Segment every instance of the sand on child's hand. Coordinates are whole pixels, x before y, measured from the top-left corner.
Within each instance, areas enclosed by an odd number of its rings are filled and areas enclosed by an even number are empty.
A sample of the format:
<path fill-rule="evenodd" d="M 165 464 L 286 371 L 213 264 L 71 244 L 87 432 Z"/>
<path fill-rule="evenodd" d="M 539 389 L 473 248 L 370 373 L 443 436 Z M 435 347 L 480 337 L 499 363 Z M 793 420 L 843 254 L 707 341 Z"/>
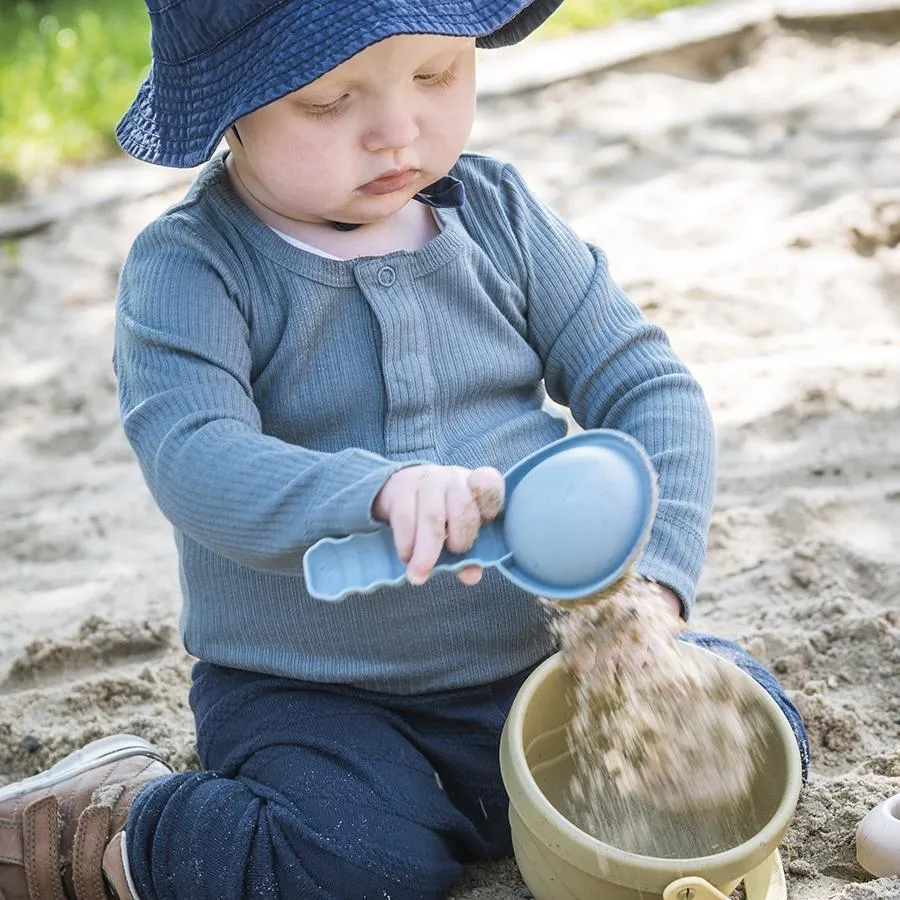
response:
<path fill-rule="evenodd" d="M 483 521 L 492 521 L 499 515 L 503 508 L 504 501 L 503 492 L 497 488 L 482 488 L 477 486 L 472 488 L 472 494 L 478 507 L 481 517 Z"/>

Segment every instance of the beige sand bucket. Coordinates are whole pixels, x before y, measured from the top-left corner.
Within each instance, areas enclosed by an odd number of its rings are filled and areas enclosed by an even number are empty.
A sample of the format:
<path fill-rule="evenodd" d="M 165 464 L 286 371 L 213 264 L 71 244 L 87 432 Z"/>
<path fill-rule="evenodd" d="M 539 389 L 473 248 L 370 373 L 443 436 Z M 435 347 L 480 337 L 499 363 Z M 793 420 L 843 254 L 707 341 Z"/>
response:
<path fill-rule="evenodd" d="M 566 815 L 564 797 L 573 768 L 566 742 L 566 725 L 572 715 L 570 677 L 555 655 L 538 667 L 524 683 L 511 708 L 501 740 L 501 771 L 510 799 L 510 818 L 515 856 L 525 882 L 537 900 L 724 900 L 742 880 L 748 900 L 786 900 L 785 878 L 778 850 L 795 810 L 802 781 L 800 755 L 790 725 L 773 699 L 748 675 L 717 656 L 715 660 L 751 683 L 764 725 L 763 759 L 745 809 L 735 815 L 740 837 L 726 849 L 712 853 L 699 837 L 696 848 L 681 858 L 660 857 L 627 852 L 603 842 L 577 827 Z M 685 650 L 712 655 L 709 650 L 685 644 Z"/>

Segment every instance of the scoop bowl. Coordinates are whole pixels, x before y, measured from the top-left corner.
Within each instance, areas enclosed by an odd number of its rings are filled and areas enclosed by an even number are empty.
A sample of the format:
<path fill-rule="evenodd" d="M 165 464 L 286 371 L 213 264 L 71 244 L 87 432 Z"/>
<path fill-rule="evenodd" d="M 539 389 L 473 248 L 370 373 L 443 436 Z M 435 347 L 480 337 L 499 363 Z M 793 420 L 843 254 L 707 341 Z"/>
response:
<path fill-rule="evenodd" d="M 657 503 L 655 472 L 645 450 L 633 439 L 618 430 L 591 430 L 574 435 L 548 445 L 515 465 L 506 475 L 507 505 L 500 524 L 510 555 L 496 565 L 506 578 L 531 593 L 550 599 L 577 599 L 601 590 L 620 579 L 639 555 L 648 539 Z"/>

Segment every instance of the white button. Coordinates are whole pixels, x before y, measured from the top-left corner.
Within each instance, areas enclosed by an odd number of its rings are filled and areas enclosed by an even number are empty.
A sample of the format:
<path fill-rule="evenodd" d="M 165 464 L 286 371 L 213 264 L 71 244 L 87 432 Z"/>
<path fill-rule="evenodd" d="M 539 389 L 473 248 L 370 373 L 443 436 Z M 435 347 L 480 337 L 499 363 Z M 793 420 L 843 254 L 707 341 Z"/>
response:
<path fill-rule="evenodd" d="M 377 279 L 380 284 L 385 287 L 389 287 L 394 284 L 396 277 L 396 272 L 391 266 L 384 266 L 377 272 Z"/>

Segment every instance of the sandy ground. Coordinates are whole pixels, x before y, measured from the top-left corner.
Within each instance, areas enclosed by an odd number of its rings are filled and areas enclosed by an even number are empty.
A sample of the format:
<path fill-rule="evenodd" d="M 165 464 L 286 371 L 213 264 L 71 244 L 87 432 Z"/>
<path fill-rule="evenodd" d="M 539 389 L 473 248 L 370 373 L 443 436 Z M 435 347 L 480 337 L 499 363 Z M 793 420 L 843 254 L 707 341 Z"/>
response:
<path fill-rule="evenodd" d="M 791 32 L 717 49 L 713 55 L 677 54 L 651 70 L 610 73 L 558 85 L 535 94 L 485 101 L 472 145 L 516 161 L 541 195 L 609 253 L 614 273 L 649 316 L 663 324 L 708 391 L 720 436 L 720 486 L 708 561 L 696 609 L 695 626 L 741 640 L 779 673 L 807 717 L 814 747 L 814 771 L 783 849 L 792 898 L 803 900 L 900 898 L 900 879 L 866 882 L 852 849 L 855 824 L 874 803 L 900 790 L 900 217 L 897 161 L 900 157 L 900 50 L 890 41 L 849 34 L 833 38 Z M 82 212 L 0 251 L 0 457 L 4 464 L 0 490 L 0 773 L 6 781 L 36 771 L 84 741 L 115 730 L 135 731 L 159 743 L 179 767 L 194 761 L 192 723 L 186 704 L 188 661 L 178 647 L 175 555 L 167 525 L 155 510 L 119 428 L 110 358 L 116 271 L 136 231 L 179 193 L 171 192 Z M 530 896 L 511 862 L 467 869 L 457 900 L 511 900 Z"/>

